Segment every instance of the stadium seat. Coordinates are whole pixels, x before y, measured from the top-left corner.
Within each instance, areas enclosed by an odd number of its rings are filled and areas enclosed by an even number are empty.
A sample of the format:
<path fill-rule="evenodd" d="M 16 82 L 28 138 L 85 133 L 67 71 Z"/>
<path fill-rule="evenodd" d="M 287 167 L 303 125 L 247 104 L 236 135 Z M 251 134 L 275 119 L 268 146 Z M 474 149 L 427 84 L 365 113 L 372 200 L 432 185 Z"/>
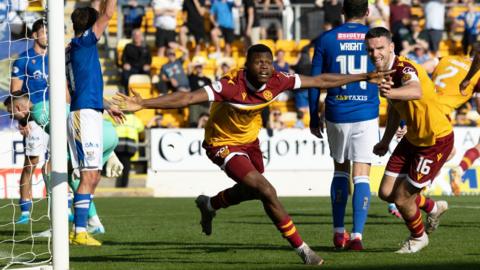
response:
<path fill-rule="evenodd" d="M 28 6 L 27 11 L 32 12 L 39 12 L 44 11 L 43 0 L 30 0 L 28 4 Z"/>
<path fill-rule="evenodd" d="M 258 44 L 262 44 L 265 45 L 271 49 L 273 54 L 275 54 L 275 42 L 273 40 L 269 39 L 261 39 L 263 40 L 259 40 Z"/>
<path fill-rule="evenodd" d="M 133 89 L 137 92 L 144 98 L 149 98 L 153 97 L 151 82 L 150 76 L 136 74 L 129 77 L 129 88 Z M 134 113 L 141 120 L 144 125 L 147 125 L 151 119 L 155 116 L 155 110 L 142 110 Z"/>
<path fill-rule="evenodd" d="M 307 39 L 302 39 L 298 42 L 297 46 L 297 50 L 298 52 L 302 50 L 303 48 L 304 47 L 308 45 L 308 43 L 309 45 L 311 41 Z"/>
<path fill-rule="evenodd" d="M 123 51 L 125 47 L 127 44 L 132 42 L 132 40 L 130 39 L 122 39 L 117 42 L 117 63 L 120 67 L 122 63 L 121 64 L 122 59 Z"/>
<path fill-rule="evenodd" d="M 109 21 L 108 26 L 108 33 L 111 35 L 116 35 L 118 29 L 117 20 L 117 15 L 118 17 L 117 11 L 115 11 L 113 16 L 112 17 Z"/>
<path fill-rule="evenodd" d="M 149 75 L 139 74 L 135 74 L 130 76 L 128 84 L 130 89 L 131 88 L 138 92 L 142 97 L 146 98 L 150 98 L 152 96 L 151 89 L 151 80 Z"/>
<path fill-rule="evenodd" d="M 296 50 L 297 45 L 295 41 L 293 40 L 277 40 L 275 46 L 276 50 L 282 50 L 286 52 L 288 54 Z"/>

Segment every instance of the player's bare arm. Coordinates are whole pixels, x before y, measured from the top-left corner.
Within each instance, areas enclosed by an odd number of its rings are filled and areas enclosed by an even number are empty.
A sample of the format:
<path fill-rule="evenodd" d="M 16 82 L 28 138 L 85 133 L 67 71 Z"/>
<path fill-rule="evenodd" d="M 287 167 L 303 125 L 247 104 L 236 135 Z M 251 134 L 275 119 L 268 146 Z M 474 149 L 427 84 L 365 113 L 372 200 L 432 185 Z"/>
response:
<path fill-rule="evenodd" d="M 386 80 L 379 85 L 379 92 L 381 96 L 389 99 L 396 100 L 419 100 L 422 96 L 421 84 L 417 81 L 410 81 L 406 82 L 403 86 L 397 88 L 393 88 L 393 84 L 390 80 Z"/>
<path fill-rule="evenodd" d="M 144 109 L 167 109 L 180 108 L 208 101 L 208 95 L 206 91 L 202 88 L 191 92 L 177 92 L 157 97 L 156 98 L 144 99 L 136 92 L 132 89 L 130 89 L 134 96 L 127 96 L 123 94 L 119 93 L 113 97 L 112 103 L 116 106 L 122 111 L 127 112 L 133 112 L 138 111 Z"/>
<path fill-rule="evenodd" d="M 300 75 L 301 83 L 301 88 L 316 88 L 325 89 L 329 88 L 338 87 L 349 83 L 361 81 L 367 81 L 373 83 L 380 84 L 384 78 L 395 71 L 393 69 L 388 71 L 378 71 L 369 73 L 355 74 L 337 74 L 325 73 L 314 77 L 304 76 Z"/>
<path fill-rule="evenodd" d="M 23 84 L 23 80 L 20 79 L 15 77 L 12 77 L 11 80 L 10 89 L 10 93 L 17 92 L 17 91 L 21 91 L 22 89 Z"/>
<path fill-rule="evenodd" d="M 101 7 L 105 6 L 104 7 L 100 12 L 99 16 L 92 29 L 98 39 L 100 38 L 108 25 L 109 20 L 113 17 L 115 11 L 117 0 L 105 0 L 105 1 Z"/>
<path fill-rule="evenodd" d="M 388 150 L 389 145 L 392 139 L 395 134 L 400 123 L 400 117 L 397 111 L 389 104 L 388 106 L 387 113 L 388 117 L 386 126 L 384 134 L 382 138 L 378 144 L 374 146 L 373 152 L 377 155 L 382 156 L 386 154 Z"/>
<path fill-rule="evenodd" d="M 470 83 L 471 78 L 480 70 L 480 43 L 479 45 L 478 43 L 474 45 L 472 49 L 475 50 L 475 55 L 470 68 L 467 74 L 460 84 L 459 88 L 462 95 L 468 95 L 465 91 L 468 86 Z"/>

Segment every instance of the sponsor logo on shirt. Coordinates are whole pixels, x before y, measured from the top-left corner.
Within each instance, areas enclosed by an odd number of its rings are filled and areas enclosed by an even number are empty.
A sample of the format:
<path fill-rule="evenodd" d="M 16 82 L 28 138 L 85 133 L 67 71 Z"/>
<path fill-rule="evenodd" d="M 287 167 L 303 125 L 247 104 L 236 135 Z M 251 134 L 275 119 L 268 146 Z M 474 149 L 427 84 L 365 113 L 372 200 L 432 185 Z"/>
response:
<path fill-rule="evenodd" d="M 364 95 L 336 95 L 335 99 L 341 101 L 349 101 L 347 100 L 354 101 L 366 101 L 368 100 L 368 96 Z"/>
<path fill-rule="evenodd" d="M 365 33 L 337 33 L 337 40 L 359 40 L 363 41 L 365 38 Z"/>

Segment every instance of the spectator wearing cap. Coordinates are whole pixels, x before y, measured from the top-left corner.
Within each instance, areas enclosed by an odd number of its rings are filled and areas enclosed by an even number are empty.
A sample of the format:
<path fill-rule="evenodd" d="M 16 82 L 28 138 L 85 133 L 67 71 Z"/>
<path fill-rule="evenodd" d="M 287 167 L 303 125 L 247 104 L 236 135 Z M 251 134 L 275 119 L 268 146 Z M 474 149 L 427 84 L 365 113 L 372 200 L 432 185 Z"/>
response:
<path fill-rule="evenodd" d="M 124 50 L 122 57 L 122 84 L 124 87 L 127 94 L 128 92 L 128 81 L 131 75 L 136 74 L 149 74 L 150 72 L 152 59 L 151 55 L 150 50 L 144 41 L 143 33 L 137 28 L 132 31 L 132 43 L 127 44 Z"/>
<path fill-rule="evenodd" d="M 188 79 L 183 68 L 183 63 L 188 57 L 188 50 L 185 48 L 178 46 L 178 47 L 183 53 L 182 57 L 176 58 L 175 49 L 169 47 L 166 51 L 166 55 L 168 60 L 161 68 L 160 73 L 161 83 L 165 84 L 167 88 L 174 92 L 179 91 L 186 92 L 190 91 L 190 87 Z M 160 90 L 165 90 L 164 88 Z"/>
<path fill-rule="evenodd" d="M 226 74 L 230 71 L 231 68 L 235 66 L 235 62 L 233 58 L 229 57 L 220 57 L 216 62 L 217 64 L 216 79 L 219 80 Z"/>
<path fill-rule="evenodd" d="M 190 83 L 190 88 L 194 90 L 202 88 L 207 85 L 209 85 L 212 83 L 210 79 L 204 75 L 204 66 L 206 63 L 206 59 L 201 56 L 195 56 L 192 60 L 191 65 L 193 69 L 191 73 L 188 77 L 189 85 Z M 189 127 L 198 127 L 198 120 L 202 114 L 209 113 L 210 106 L 210 102 L 199 103 L 201 104 L 189 105 Z"/>

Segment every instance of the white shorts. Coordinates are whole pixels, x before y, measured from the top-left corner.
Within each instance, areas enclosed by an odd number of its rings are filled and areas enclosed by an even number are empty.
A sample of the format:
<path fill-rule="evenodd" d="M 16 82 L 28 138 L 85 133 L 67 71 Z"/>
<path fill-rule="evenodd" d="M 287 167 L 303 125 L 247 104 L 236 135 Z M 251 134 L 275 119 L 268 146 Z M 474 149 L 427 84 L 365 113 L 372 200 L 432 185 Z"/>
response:
<path fill-rule="evenodd" d="M 25 138 L 25 155 L 33 157 L 40 157 L 43 159 L 48 150 L 49 142 L 49 135 L 35 122 L 31 120 L 28 124 L 30 128 L 30 132 Z"/>
<path fill-rule="evenodd" d="M 354 162 L 367 163 L 372 163 L 376 157 L 373 152 L 373 148 L 379 141 L 379 129 L 378 118 L 375 119 L 353 123 L 333 123 L 326 120 L 327 134 L 331 157 L 338 163 L 344 163 L 347 159 Z"/>
<path fill-rule="evenodd" d="M 71 154 L 72 165 L 74 169 L 87 170 L 102 170 L 103 135 L 103 113 L 92 109 L 81 109 L 81 110 L 69 112 L 68 121 L 68 125 L 67 129 L 68 133 L 68 143 Z"/>

